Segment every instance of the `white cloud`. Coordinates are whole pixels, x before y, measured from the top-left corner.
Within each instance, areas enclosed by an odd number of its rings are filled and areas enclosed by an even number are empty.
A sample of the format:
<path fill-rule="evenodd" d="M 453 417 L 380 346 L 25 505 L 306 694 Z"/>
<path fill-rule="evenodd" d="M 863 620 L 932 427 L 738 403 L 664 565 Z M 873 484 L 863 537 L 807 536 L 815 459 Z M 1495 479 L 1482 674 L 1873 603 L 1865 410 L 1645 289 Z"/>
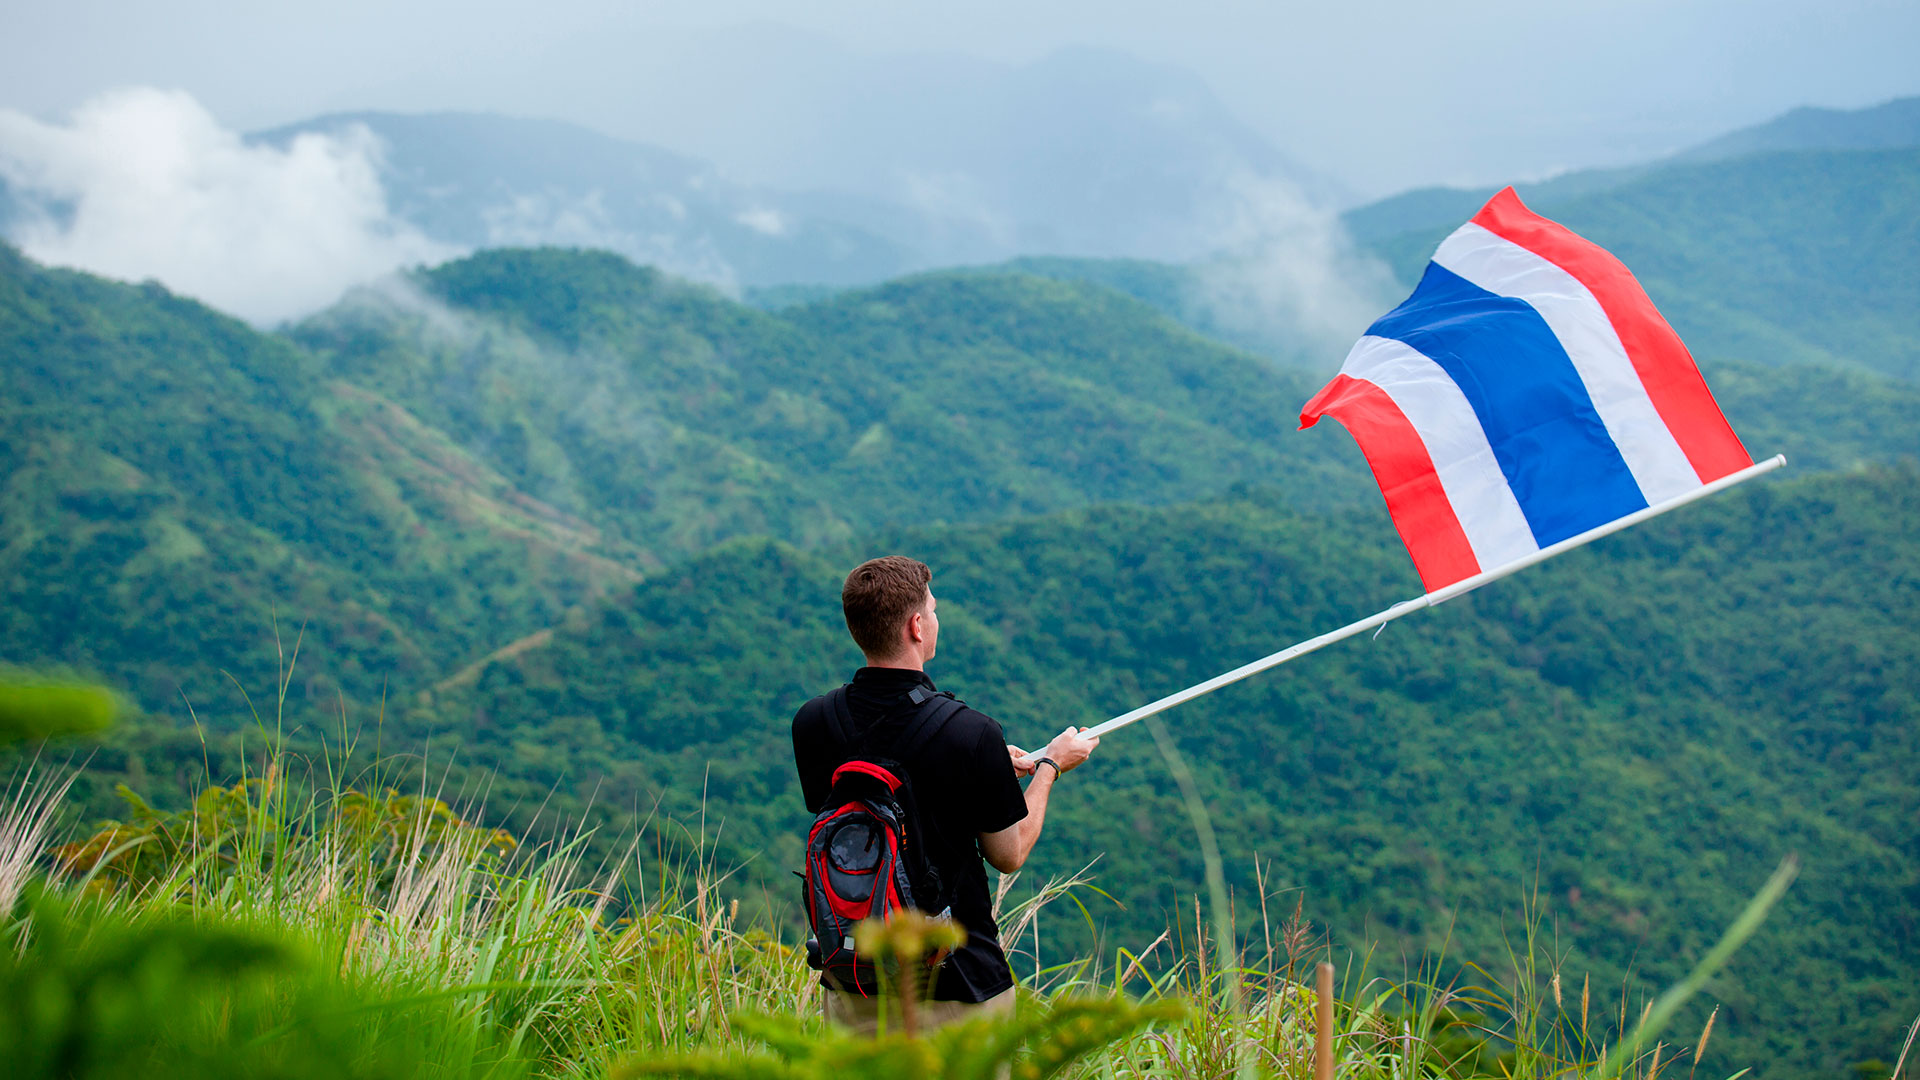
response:
<path fill-rule="evenodd" d="M 909 207 L 936 222 L 943 221 L 957 223 L 985 237 L 993 247 L 999 249 L 995 257 L 1007 257 L 1015 252 L 1016 224 L 982 192 L 980 182 L 972 176 L 958 172 L 904 171 L 899 178 L 903 183 L 896 195 Z"/>
<path fill-rule="evenodd" d="M 1245 338 L 1291 342 L 1333 367 L 1368 325 L 1395 303 L 1398 286 L 1386 265 L 1354 244 L 1337 215 L 1312 203 L 1293 185 L 1275 179 L 1240 175 L 1230 180 L 1212 224 L 1202 230 L 1219 254 L 1197 264 L 1201 304 L 1223 329 Z"/>
<path fill-rule="evenodd" d="M 765 207 L 753 207 L 735 214 L 735 222 L 762 234 L 775 237 L 782 236 L 787 232 L 785 220 L 778 211 Z"/>
<path fill-rule="evenodd" d="M 659 201 L 674 221 L 668 227 L 635 230 L 621 227 L 598 188 L 582 195 L 552 190 L 529 194 L 516 193 L 480 211 L 486 226 L 486 247 L 573 247 L 613 251 L 640 265 L 651 265 L 674 275 L 710 284 L 730 295 L 739 295 L 740 287 L 735 270 L 704 231 L 673 227 L 689 216 L 684 204 L 668 195 Z"/>
<path fill-rule="evenodd" d="M 74 112 L 67 124 L 49 124 L 10 110 L 0 110 L 0 174 L 25 215 L 11 227 L 9 239 L 37 260 L 125 279 L 156 278 L 170 288 L 263 325 L 303 315 L 332 303 L 347 288 L 410 264 L 438 261 L 459 253 L 390 216 L 379 176 L 379 145 L 363 127 L 335 135 L 304 134 L 282 147 L 247 144 L 185 92 L 138 88 L 101 94 Z"/>

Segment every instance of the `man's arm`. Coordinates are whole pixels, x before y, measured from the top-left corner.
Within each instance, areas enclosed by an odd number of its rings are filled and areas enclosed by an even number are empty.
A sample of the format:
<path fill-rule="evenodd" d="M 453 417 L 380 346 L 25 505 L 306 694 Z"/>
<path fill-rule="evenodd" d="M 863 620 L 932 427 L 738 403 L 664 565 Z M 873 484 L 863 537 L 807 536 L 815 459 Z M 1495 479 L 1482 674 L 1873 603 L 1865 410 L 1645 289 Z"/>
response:
<path fill-rule="evenodd" d="M 797 713 L 792 726 L 792 738 L 796 768 L 801 785 L 804 804 L 808 814 L 817 814 L 823 807 L 830 790 L 822 784 L 828 784 L 832 766 L 826 759 L 828 738 L 814 705 L 811 701 Z"/>
<path fill-rule="evenodd" d="M 1054 739 L 1040 755 L 1030 756 L 1024 761 L 1016 760 L 1016 769 L 1032 774 L 1025 792 L 1027 816 L 1005 829 L 979 835 L 982 852 L 989 863 L 1002 873 L 1014 873 L 1022 867 L 1041 835 L 1051 790 L 1059 774 L 1069 771 L 1085 761 L 1099 742 L 1098 737 L 1089 738 L 1079 734 L 1079 729 L 1070 727 Z M 1047 758 L 1058 765 L 1037 764 L 1040 758 Z"/>

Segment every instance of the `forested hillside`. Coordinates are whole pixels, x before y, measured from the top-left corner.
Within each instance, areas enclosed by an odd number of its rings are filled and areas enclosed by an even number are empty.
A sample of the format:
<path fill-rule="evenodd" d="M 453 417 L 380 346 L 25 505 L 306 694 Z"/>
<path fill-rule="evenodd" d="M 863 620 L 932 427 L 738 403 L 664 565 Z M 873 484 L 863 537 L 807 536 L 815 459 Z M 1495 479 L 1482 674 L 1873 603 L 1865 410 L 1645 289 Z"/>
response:
<path fill-rule="evenodd" d="M 343 686 L 358 698 L 383 682 L 431 680 L 452 660 L 545 625 L 602 587 L 639 579 L 591 527 L 527 498 L 440 434 L 367 389 L 332 380 L 305 351 L 153 286 L 129 286 L 36 266 L 0 247 L 0 567 L 8 586 L 0 612 L 0 661 L 63 665 L 107 675 L 150 708 L 178 705 L 183 690 L 226 700 L 229 687 L 211 675 L 226 668 L 252 693 L 271 692 L 277 665 L 271 614 L 277 609 L 289 651 L 304 626 L 313 681 L 304 688 L 317 704 Z"/>
<path fill-rule="evenodd" d="M 1800 851 L 1808 866 L 1790 904 L 1718 987 L 1726 1062 L 1776 1061 L 1829 1071 L 1886 1047 L 1920 1002 L 1903 973 L 1920 955 L 1916 709 L 1920 564 L 1906 538 L 1920 523 L 1912 471 L 1873 471 L 1776 483 L 1680 514 L 1341 648 L 1186 706 L 1166 718 L 1207 789 L 1247 920 L 1254 918 L 1254 858 L 1345 941 L 1379 940 L 1384 963 L 1447 944 L 1455 958 L 1495 964 L 1529 894 L 1567 954 L 1565 977 L 1615 988 L 1628 968 L 1659 980 L 1676 976 L 1784 853 Z M 945 626 L 935 677 L 1005 723 L 1013 740 L 1034 745 L 1065 724 L 1094 721 L 1419 592 L 1380 514 L 1305 517 L 1276 502 L 1244 499 L 1171 510 L 1106 509 L 1007 525 L 897 533 L 818 557 L 766 542 L 730 545 L 651 583 L 419 713 L 473 731 L 461 753 L 521 777 L 512 796 L 530 806 L 550 787 L 644 815 L 654 806 L 704 820 L 771 888 L 782 889 L 805 822 L 785 749 L 791 710 L 858 665 L 833 603 L 844 564 L 882 550 L 905 550 L 932 562 Z M 1128 906 L 1095 905 L 1119 944 L 1140 947 L 1163 927 L 1201 874 L 1174 790 L 1143 729 L 1111 737 L 1094 765 L 1063 782 L 1038 872 L 1068 871 L 1098 856 L 1098 880 Z"/>
<path fill-rule="evenodd" d="M 766 313 L 599 253 L 491 251 L 364 293 L 283 335 L 265 335 L 153 286 L 118 285 L 0 254 L 0 662 L 103 678 L 142 711 L 96 753 L 79 791 L 101 813 L 117 779 L 172 802 L 281 722 L 274 680 L 300 642 L 283 723 L 304 755 L 357 729 L 368 748 L 426 759 L 425 774 L 483 799 L 486 818 L 528 828 L 535 813 L 589 816 L 615 851 L 638 820 L 708 822 L 750 903 L 780 903 L 799 813 L 782 739 L 790 710 L 855 664 L 833 597 L 849 562 L 888 549 L 933 561 L 949 632 L 935 674 L 1033 743 L 1412 595 L 1419 589 L 1351 441 L 1335 430 L 1295 433 L 1296 409 L 1321 380 L 1210 341 L 1111 288 L 1016 273 L 937 273 Z M 1451 939 L 1454 958 L 1498 963 L 1530 889 L 1569 953 L 1566 970 L 1615 987 L 1629 967 L 1657 981 L 1681 971 L 1786 849 L 1808 859 L 1792 901 L 1721 987 L 1722 1062 L 1779 1062 L 1761 1076 L 1817 1075 L 1884 1051 L 1916 1003 L 1899 973 L 1915 959 L 1913 545 L 1920 386 L 1859 370 L 1705 357 L 1729 417 L 1756 454 L 1788 452 L 1797 474 L 1695 508 L 1168 717 L 1207 789 L 1240 895 L 1249 899 L 1254 855 L 1347 944 L 1378 940 L 1389 958 Z M 1100 853 L 1097 879 L 1127 905 L 1094 907 L 1115 945 L 1144 946 L 1199 879 L 1195 856 L 1150 737 L 1135 729 L 1103 748 L 1100 766 L 1069 778 L 1040 872 L 1073 868 Z M 1044 928 L 1043 959 L 1087 943 L 1062 919 Z"/>
<path fill-rule="evenodd" d="M 1309 392 L 1305 381 L 1198 338 L 1113 293 L 1034 281 L 931 278 L 892 287 L 849 306 L 774 318 L 606 255 L 498 252 L 443 268 L 422 280 L 446 301 L 361 299 L 301 330 L 300 342 L 265 334 L 162 290 L 47 269 L 0 249 L 0 561 L 11 584 L 0 618 L 0 659 L 108 674 L 150 709 L 238 699 L 221 669 L 260 696 L 304 626 L 308 673 L 293 695 L 325 710 L 338 688 L 363 704 L 388 684 L 425 686 L 515 638 L 554 625 L 571 606 L 732 536 L 771 535 L 800 545 L 839 541 L 880 522 L 972 520 L 1122 499 L 1168 502 L 1278 475 L 1349 476 L 1357 466 L 1336 444 L 1266 443 L 1262 431 Z M 1365 487 L 1312 483 L 1302 499 L 1362 499 Z M 973 312 L 1000 312 L 1004 326 L 958 334 Z M 954 460 L 969 462 L 966 484 L 937 483 Z M 901 317 L 928 322 L 925 338 L 901 329 Z"/>
<path fill-rule="evenodd" d="M 229 669 L 252 694 L 273 685 L 273 611 L 290 641 L 307 625 L 311 681 L 293 692 L 325 708 L 338 687 L 362 703 L 388 685 L 429 685 L 503 645 L 550 626 L 587 598 L 736 537 L 769 536 L 805 547 L 838 544 L 888 525 L 979 521 L 1118 501 L 1165 505 L 1246 486 L 1275 490 L 1297 507 L 1367 505 L 1375 498 L 1357 452 L 1339 435 L 1293 436 L 1293 413 L 1318 382 L 1200 338 L 1120 294 L 1085 284 L 981 273 L 926 276 L 769 315 L 603 254 L 493 251 L 355 298 L 282 339 L 161 292 L 38 267 L 8 251 L 0 265 L 7 453 L 4 560 L 16 583 L 0 640 L 14 662 L 57 662 L 113 674 L 151 708 L 177 705 L 180 690 L 227 699 Z M 1809 366 L 1782 370 L 1708 362 L 1730 417 L 1757 453 L 1788 452 L 1802 469 L 1913 457 L 1920 396 L 1909 384 Z"/>
<path fill-rule="evenodd" d="M 619 531 L 660 565 L 734 536 L 771 535 L 809 545 L 884 523 L 968 521 L 1118 500 L 1166 503 L 1287 476 L 1305 501 L 1356 500 L 1366 491 L 1324 479 L 1354 476 L 1355 460 L 1333 443 L 1273 439 L 1315 387 L 1313 380 L 1204 339 L 1111 290 L 1011 275 L 931 274 L 770 315 L 602 253 L 491 251 L 417 276 L 418 296 L 368 291 L 293 331 L 336 374 L 379 391 L 435 424 L 540 499 Z"/>

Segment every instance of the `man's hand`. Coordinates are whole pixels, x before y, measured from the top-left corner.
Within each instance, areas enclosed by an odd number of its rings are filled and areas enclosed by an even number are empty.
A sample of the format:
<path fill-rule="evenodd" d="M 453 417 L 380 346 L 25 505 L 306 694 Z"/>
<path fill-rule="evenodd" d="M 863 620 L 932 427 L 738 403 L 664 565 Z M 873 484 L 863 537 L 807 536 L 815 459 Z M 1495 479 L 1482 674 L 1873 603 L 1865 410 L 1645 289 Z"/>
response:
<path fill-rule="evenodd" d="M 1042 757 L 1052 759 L 1061 774 L 1083 763 L 1099 744 L 1099 738 L 1082 735 L 1079 728 L 1070 727 L 1053 739 L 1040 754 L 1032 754 L 1010 744 L 1007 749 L 1014 768 L 1020 775 L 1034 775 L 1034 780 L 1026 786 L 1025 795 L 1028 813 L 1021 821 L 996 832 L 979 834 L 980 849 L 987 861 L 1002 873 L 1013 873 L 1020 870 L 1038 839 L 1044 824 L 1053 775 L 1036 773 L 1036 765 Z M 1047 782 L 1040 782 L 1043 774 Z"/>
<path fill-rule="evenodd" d="M 1057 763 L 1061 773 L 1069 771 L 1086 761 L 1101 740 L 1097 736 L 1089 737 L 1080 734 L 1080 728 L 1069 727 L 1052 739 L 1043 752 L 1031 761 L 1043 756 Z"/>

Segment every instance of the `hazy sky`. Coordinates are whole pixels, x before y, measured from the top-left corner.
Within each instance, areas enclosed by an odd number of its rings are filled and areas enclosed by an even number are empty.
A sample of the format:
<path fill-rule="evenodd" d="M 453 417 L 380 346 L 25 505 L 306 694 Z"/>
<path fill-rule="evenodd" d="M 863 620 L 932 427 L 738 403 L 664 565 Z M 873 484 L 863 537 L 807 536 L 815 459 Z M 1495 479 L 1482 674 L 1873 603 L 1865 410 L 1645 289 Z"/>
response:
<path fill-rule="evenodd" d="M 161 4 L 82 0 L 43 5 L 10 0 L 0 47 L 0 106 L 55 119 L 107 87 L 137 85 L 186 90 L 224 124 L 249 130 L 339 109 L 486 109 L 565 118 L 714 159 L 737 174 L 768 172 L 750 153 L 757 103 L 795 92 L 792 82 L 887 54 L 954 54 L 1016 65 L 1076 44 L 1119 50 L 1198 73 L 1238 117 L 1294 157 L 1372 195 L 1424 183 L 1504 180 L 1655 156 L 1804 103 L 1854 107 L 1920 91 L 1920 4 L 1910 0 L 1655 0 L 1455 4 L 1426 0 L 1309 5 L 1218 0 L 1144 4 L 1106 0 L 943 2 L 715 0 L 677 4 L 571 0 L 510 4 L 481 0 L 295 5 L 182 0 Z"/>

